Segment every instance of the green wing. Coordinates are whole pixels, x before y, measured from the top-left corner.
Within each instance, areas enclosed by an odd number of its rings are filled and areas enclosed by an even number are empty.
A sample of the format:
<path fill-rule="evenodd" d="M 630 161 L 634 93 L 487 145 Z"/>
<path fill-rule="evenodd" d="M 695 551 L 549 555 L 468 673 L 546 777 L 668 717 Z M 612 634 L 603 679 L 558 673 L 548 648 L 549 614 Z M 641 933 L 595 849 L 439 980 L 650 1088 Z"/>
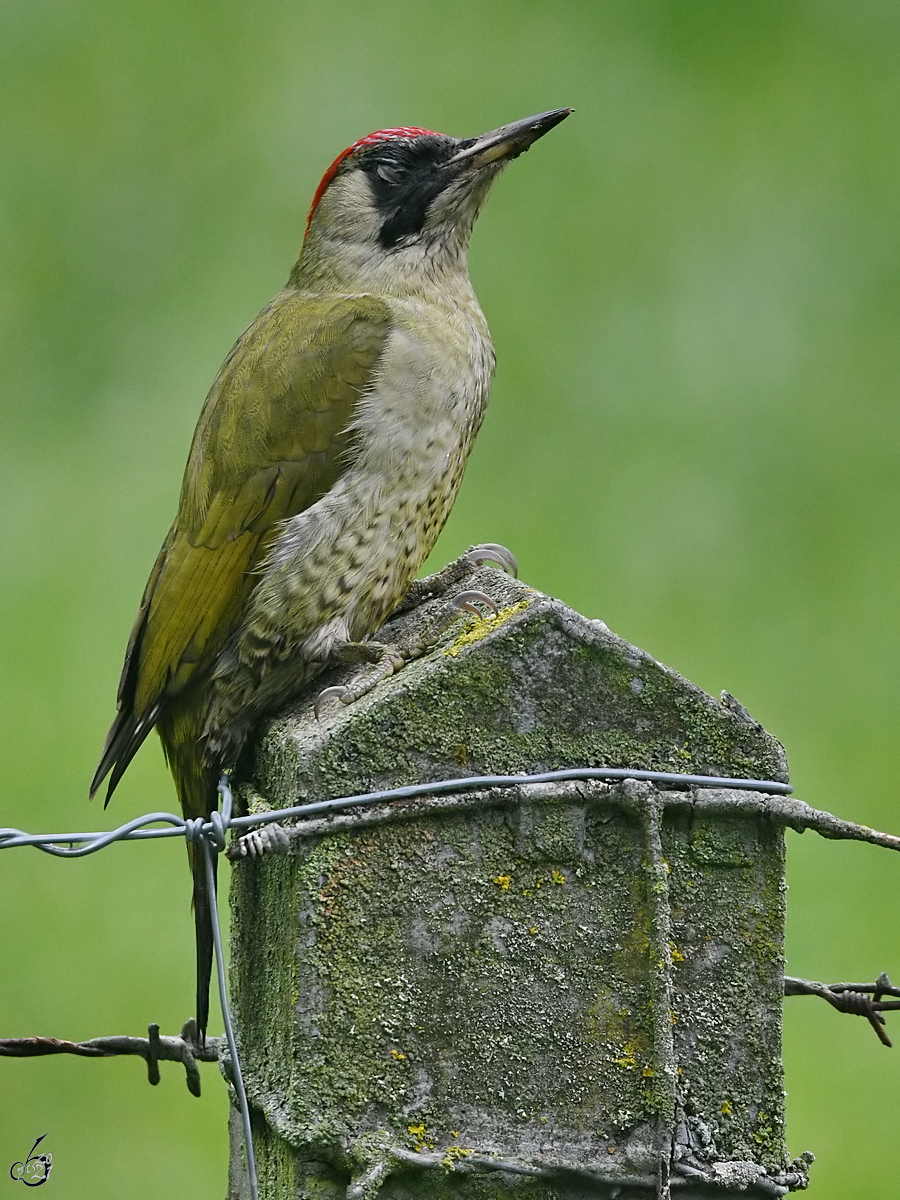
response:
<path fill-rule="evenodd" d="M 287 290 L 274 299 L 243 334 L 227 358 L 205 404 L 192 443 L 177 516 L 149 578 L 127 650 L 118 695 L 118 711 L 90 790 L 92 795 L 111 770 L 109 794 L 167 704 L 213 668 L 219 652 L 237 624 L 255 580 L 253 571 L 265 554 L 278 523 L 308 508 L 330 489 L 352 460 L 353 448 L 348 430 L 358 401 L 370 383 L 392 325 L 389 307 L 375 296 L 324 299 Z"/>

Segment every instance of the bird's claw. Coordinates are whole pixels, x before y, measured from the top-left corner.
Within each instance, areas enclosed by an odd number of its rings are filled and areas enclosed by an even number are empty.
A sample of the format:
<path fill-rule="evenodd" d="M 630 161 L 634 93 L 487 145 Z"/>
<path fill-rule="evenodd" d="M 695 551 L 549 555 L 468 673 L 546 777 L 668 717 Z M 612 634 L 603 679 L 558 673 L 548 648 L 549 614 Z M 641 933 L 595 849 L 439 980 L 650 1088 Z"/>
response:
<path fill-rule="evenodd" d="M 463 611 L 468 611 L 481 619 L 482 614 L 476 606 L 476 602 L 486 605 L 496 617 L 499 612 L 498 606 L 492 598 L 483 592 L 475 590 L 469 590 L 458 593 L 450 602 L 453 607 Z"/>
<path fill-rule="evenodd" d="M 483 543 L 470 548 L 465 557 L 476 567 L 488 562 L 492 562 L 514 577 L 518 578 L 518 564 L 514 555 L 502 545 L 494 543 Z"/>
<path fill-rule="evenodd" d="M 320 692 L 314 704 L 314 714 L 317 720 L 320 719 L 322 706 L 328 701 L 332 699 L 338 699 L 345 704 L 350 704 L 350 688 L 344 685 L 336 685 L 327 688 Z"/>

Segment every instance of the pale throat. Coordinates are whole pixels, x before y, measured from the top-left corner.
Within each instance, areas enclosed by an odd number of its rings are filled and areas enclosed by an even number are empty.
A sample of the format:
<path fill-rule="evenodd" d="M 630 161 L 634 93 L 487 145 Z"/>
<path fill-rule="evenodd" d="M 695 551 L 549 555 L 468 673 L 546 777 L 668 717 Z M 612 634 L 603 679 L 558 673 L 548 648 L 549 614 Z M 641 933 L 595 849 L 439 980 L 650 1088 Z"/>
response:
<path fill-rule="evenodd" d="M 370 188 L 359 173 L 335 181 L 324 194 L 312 219 L 298 260 L 291 274 L 290 284 L 303 290 L 357 294 L 363 292 L 402 297 L 432 293 L 436 298 L 467 297 L 471 292 L 468 273 L 468 241 L 483 196 L 471 196 L 471 206 L 455 206 L 455 219 L 437 219 L 426 225 L 421 234 L 387 252 L 378 242 L 382 218 L 373 203 Z"/>

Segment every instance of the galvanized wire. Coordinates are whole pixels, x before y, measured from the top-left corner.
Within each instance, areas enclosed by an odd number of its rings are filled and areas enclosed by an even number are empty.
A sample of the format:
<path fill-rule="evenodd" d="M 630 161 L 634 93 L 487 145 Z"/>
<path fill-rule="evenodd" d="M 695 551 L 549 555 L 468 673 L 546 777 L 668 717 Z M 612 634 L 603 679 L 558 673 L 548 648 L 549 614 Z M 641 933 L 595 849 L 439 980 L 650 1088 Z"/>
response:
<path fill-rule="evenodd" d="M 287 819 L 422 796 L 468 791 L 491 787 L 516 787 L 521 785 L 581 780 L 635 780 L 692 787 L 749 790 L 778 795 L 790 795 L 792 787 L 784 782 L 644 770 L 597 767 L 582 767 L 527 774 L 469 776 L 379 790 L 240 817 L 231 817 L 227 823 L 218 812 L 206 822 L 186 822 L 183 817 L 168 812 L 156 812 L 134 819 L 111 831 L 35 835 L 13 828 L 0 828 L 0 849 L 29 845 L 59 857 L 82 857 L 115 842 L 185 836 L 193 838 L 201 834 L 218 838 L 229 829 L 242 830 Z M 228 779 L 222 779 L 219 789 L 224 798 L 224 789 L 230 790 Z M 162 822 L 167 826 L 159 830 L 144 827 Z"/>

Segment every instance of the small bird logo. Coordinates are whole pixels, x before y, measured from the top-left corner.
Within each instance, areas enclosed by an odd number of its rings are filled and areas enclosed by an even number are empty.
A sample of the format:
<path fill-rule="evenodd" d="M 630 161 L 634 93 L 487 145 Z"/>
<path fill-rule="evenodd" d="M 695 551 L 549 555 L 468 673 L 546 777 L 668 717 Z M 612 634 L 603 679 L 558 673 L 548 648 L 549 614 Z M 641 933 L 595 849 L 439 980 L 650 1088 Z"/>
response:
<path fill-rule="evenodd" d="M 25 1160 L 13 1164 L 10 1169 L 10 1177 L 15 1181 L 22 1182 L 25 1186 L 34 1187 L 41 1186 L 48 1181 L 52 1166 L 52 1154 L 48 1153 L 35 1154 L 36 1148 L 49 1135 L 45 1133 L 36 1140 Z"/>

